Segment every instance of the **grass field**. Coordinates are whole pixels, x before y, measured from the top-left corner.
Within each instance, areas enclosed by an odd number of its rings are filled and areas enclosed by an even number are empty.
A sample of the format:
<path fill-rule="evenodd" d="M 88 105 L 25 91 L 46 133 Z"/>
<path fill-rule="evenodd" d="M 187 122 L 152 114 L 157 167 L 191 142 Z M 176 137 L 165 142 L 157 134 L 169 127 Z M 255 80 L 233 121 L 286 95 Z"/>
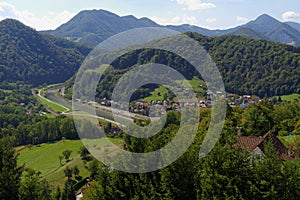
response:
<path fill-rule="evenodd" d="M 200 94 L 203 94 L 205 93 L 203 89 L 199 87 L 200 84 L 204 84 L 205 82 L 196 77 L 195 77 L 191 80 L 189 80 L 175 81 L 179 84 L 184 88 L 190 86 L 188 85 L 192 86 L 192 87 L 197 94 L 199 94 L 198 96 L 200 96 Z M 166 88 L 167 87 L 161 86 L 158 88 L 156 88 L 152 93 L 151 91 L 151 96 L 147 97 L 141 100 L 149 102 L 154 101 L 163 101 L 164 99 L 164 94 L 166 94 L 168 92 Z"/>
<path fill-rule="evenodd" d="M 89 171 L 87 170 L 88 162 L 86 165 L 81 159 L 79 153 L 80 149 L 83 145 L 80 140 L 63 140 L 58 142 L 52 143 L 47 143 L 36 146 L 34 146 L 30 149 L 26 147 L 18 147 L 15 149 L 19 152 L 18 163 L 20 165 L 24 165 L 33 169 L 37 171 L 41 172 L 41 176 L 48 180 L 52 186 L 58 186 L 63 187 L 64 183 L 64 170 L 67 166 L 71 167 L 78 166 L 80 172 L 80 176 L 85 177 L 89 177 Z M 62 166 L 58 157 L 62 152 L 66 150 L 70 150 L 72 151 L 69 162 L 62 161 Z M 120 139 L 110 139 L 115 144 L 122 144 L 124 140 Z M 101 146 L 106 144 L 106 140 L 101 140 L 96 144 Z"/>
<path fill-rule="evenodd" d="M 65 112 L 68 109 L 66 109 L 58 104 L 57 104 L 42 97 L 39 97 L 39 98 L 42 103 L 43 104 L 48 108 L 53 111 L 57 113 Z"/>
<path fill-rule="evenodd" d="M 179 84 L 180 84 L 184 87 L 188 87 L 189 85 L 192 86 L 192 87 L 196 93 L 204 94 L 204 90 L 203 89 L 199 87 L 199 85 L 204 84 L 205 84 L 205 82 L 196 77 L 195 77 L 191 80 L 184 80 L 179 82 Z"/>
<path fill-rule="evenodd" d="M 48 114 L 43 115 L 46 116 L 48 118 L 56 118 L 56 116 L 52 114 L 46 113 Z"/>
<path fill-rule="evenodd" d="M 12 90 L 0 89 L 2 91 L 6 93 L 12 93 Z"/>
<path fill-rule="evenodd" d="M 151 96 L 144 98 L 143 101 L 151 102 L 152 101 L 163 101 L 164 99 L 164 94 L 166 94 L 168 92 L 166 88 L 167 87 L 161 86 L 158 88 L 156 88 L 152 93 L 151 91 Z"/>
<path fill-rule="evenodd" d="M 45 92 L 42 89 L 39 96 L 38 94 L 38 96 L 43 105 L 50 109 L 51 110 L 57 113 L 59 113 L 66 112 L 70 110 L 70 108 L 68 108 L 65 106 L 59 104 L 50 100 L 45 98 L 43 93 Z"/>
<path fill-rule="evenodd" d="M 290 94 L 292 95 L 288 95 L 280 96 L 283 101 L 287 101 L 292 102 L 295 100 L 300 99 L 300 94 Z"/>
<path fill-rule="evenodd" d="M 300 135 L 294 135 L 290 136 L 280 136 L 278 137 L 281 141 L 282 142 L 287 146 L 289 146 L 294 139 L 300 139 Z"/>

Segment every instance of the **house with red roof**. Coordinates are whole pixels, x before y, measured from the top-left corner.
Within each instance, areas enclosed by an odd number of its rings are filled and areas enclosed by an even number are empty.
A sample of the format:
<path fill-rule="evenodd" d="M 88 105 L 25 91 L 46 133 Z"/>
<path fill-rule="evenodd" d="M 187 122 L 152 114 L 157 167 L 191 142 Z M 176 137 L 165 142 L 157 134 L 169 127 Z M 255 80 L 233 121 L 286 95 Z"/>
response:
<path fill-rule="evenodd" d="M 264 157 L 265 146 L 266 142 L 271 142 L 273 145 L 275 150 L 277 151 L 280 161 L 294 160 L 296 156 L 296 153 L 290 150 L 282 143 L 278 137 L 274 135 L 271 131 L 267 133 L 263 136 L 258 137 L 254 136 L 240 136 L 242 135 L 237 136 L 237 142 L 231 146 L 237 150 L 245 150 L 250 153 L 251 153 L 253 157 L 260 159 Z"/>

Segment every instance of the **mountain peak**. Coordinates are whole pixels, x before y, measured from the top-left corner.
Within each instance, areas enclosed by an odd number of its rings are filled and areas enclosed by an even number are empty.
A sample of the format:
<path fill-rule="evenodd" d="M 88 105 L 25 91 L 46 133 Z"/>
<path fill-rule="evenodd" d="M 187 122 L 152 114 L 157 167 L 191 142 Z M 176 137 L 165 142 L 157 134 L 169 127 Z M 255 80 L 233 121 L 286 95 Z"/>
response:
<path fill-rule="evenodd" d="M 23 23 L 15 19 L 9 18 L 7 18 L 1 21 L 0 22 L 1 25 L 10 26 L 14 25 L 14 26 L 18 25 L 19 26 L 25 26 Z"/>
<path fill-rule="evenodd" d="M 108 38 L 118 33 L 129 30 L 134 28 L 151 27 L 158 27 L 159 25 L 147 18 L 143 18 L 139 19 L 132 15 L 128 15 L 123 17 L 105 10 L 85 10 L 87 11 L 82 11 L 71 19 L 71 20 L 57 28 L 56 30 L 52 31 L 46 31 L 45 33 L 52 34 L 61 37 L 66 37 L 71 39 L 85 44 L 90 46 L 94 46 L 98 44 Z"/>
<path fill-rule="evenodd" d="M 124 19 L 131 19 L 136 20 L 138 19 L 134 16 L 132 15 L 129 15 L 121 17 Z"/>
<path fill-rule="evenodd" d="M 257 23 L 272 23 L 272 24 L 276 23 L 280 23 L 279 21 L 267 14 L 262 14 L 264 15 L 260 15 L 255 21 Z"/>
<path fill-rule="evenodd" d="M 278 28 L 282 23 L 277 20 L 274 18 L 266 14 L 264 14 L 260 16 L 256 19 L 257 20 L 251 21 L 241 27 L 249 28 L 257 32 L 259 32 L 264 34 L 267 36 L 273 32 L 278 29 Z"/>
<path fill-rule="evenodd" d="M 173 25 L 165 25 L 167 26 L 160 25 L 148 18 L 138 18 L 132 15 L 120 16 L 105 10 L 85 10 L 87 11 L 82 11 L 68 22 L 62 25 L 55 30 L 51 31 L 45 31 L 45 33 L 67 38 L 91 46 L 95 46 L 106 39 L 118 33 L 135 28 L 150 27 L 164 27 L 172 29 L 182 33 L 187 32 L 196 32 L 208 36 L 219 36 L 227 34 L 237 34 L 251 37 L 257 39 L 261 39 L 284 43 L 285 44 L 290 44 L 293 42 L 300 46 L 299 32 L 287 25 L 283 26 L 281 22 L 267 14 L 262 14 L 256 19 L 246 24 L 233 28 L 222 30 L 211 30 L 187 24 L 177 26 Z"/>
<path fill-rule="evenodd" d="M 22 34 L 28 35 L 33 34 L 34 36 L 37 32 L 34 31 L 36 30 L 32 28 L 15 19 L 8 18 L 1 21 L 0 22 L 0 28 L 1 30 L 5 30 L 13 35 L 18 35 L 18 33 L 21 38 Z"/>
<path fill-rule="evenodd" d="M 97 10 L 98 9 L 95 9 L 91 10 L 84 10 L 78 13 L 77 16 L 81 16 L 92 17 L 96 18 L 101 17 L 119 17 L 118 15 L 109 11 L 101 9 Z"/>

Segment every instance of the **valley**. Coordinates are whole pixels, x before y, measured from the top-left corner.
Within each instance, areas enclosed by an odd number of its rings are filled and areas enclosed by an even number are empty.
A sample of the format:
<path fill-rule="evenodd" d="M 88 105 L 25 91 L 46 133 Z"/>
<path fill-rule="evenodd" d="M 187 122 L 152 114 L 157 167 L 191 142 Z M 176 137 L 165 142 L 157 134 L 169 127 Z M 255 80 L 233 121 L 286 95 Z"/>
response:
<path fill-rule="evenodd" d="M 131 14 L 120 15 L 104 9 L 82 10 L 69 16 L 67 20 L 52 30 L 37 30 L 27 25 L 28 21 L 22 19 L 2 18 L 1 13 L 8 10 L 7 3 L 0 2 L 0 199 L 25 200 L 73 200 L 124 199 L 128 200 L 143 199 L 272 199 L 297 200 L 300 194 L 300 24 L 262 13 L 252 20 L 238 17 L 239 25 L 223 29 L 211 29 L 192 24 L 193 18 L 183 15 L 191 24 L 160 24 L 137 13 L 137 17 Z M 211 82 L 206 82 L 190 61 L 171 52 L 159 49 L 141 48 L 128 52 L 113 60 L 103 72 L 100 63 L 107 58 L 97 56 L 104 49 L 93 49 L 101 42 L 125 31 L 149 27 L 171 29 L 190 38 L 209 55 L 203 68 L 209 72 L 212 63 L 219 70 L 225 89 L 221 87 L 210 91 Z M 145 74 L 133 73 L 122 84 L 130 86 L 130 80 L 145 81 L 148 74 L 152 79 L 164 77 L 172 79 L 176 84 L 170 88 L 152 82 L 135 89 L 127 103 L 123 98 L 132 90 L 125 87 L 118 93 L 121 102 L 113 100 L 114 88 L 123 77 L 135 67 L 155 63 L 169 66 L 185 78 L 174 78 L 168 70 L 156 74 L 150 70 L 145 70 Z M 182 46 L 173 47 L 196 57 L 192 44 L 183 41 Z M 147 45 L 162 45 L 166 41 L 172 41 L 174 36 L 147 42 Z M 80 74 L 78 70 L 86 64 L 96 62 L 95 67 Z M 97 85 L 91 82 L 101 73 L 102 77 Z M 195 94 L 197 102 L 192 101 L 189 85 Z M 196 13 L 191 7 L 186 7 L 183 12 Z M 182 5 L 190 1 L 170 1 Z M 176 92 L 185 98 L 179 102 Z M 105 162 L 100 161 L 98 155 L 104 155 Z M 201 5 L 213 6 L 201 1 Z M 218 22 L 210 18 L 205 21 Z M 136 41 L 144 39 L 136 37 Z M 90 94 L 95 94 L 91 99 Z"/>

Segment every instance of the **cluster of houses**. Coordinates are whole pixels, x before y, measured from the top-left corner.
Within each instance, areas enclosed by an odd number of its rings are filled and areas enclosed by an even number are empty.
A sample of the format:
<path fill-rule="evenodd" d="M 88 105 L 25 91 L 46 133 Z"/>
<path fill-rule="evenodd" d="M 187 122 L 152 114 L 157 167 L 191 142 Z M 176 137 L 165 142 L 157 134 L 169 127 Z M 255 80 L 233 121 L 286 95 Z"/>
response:
<path fill-rule="evenodd" d="M 238 106 L 242 107 L 240 108 L 245 108 L 249 106 L 253 105 L 257 103 L 262 100 L 260 98 L 256 96 L 246 95 L 240 96 L 233 94 L 227 94 L 226 97 L 228 104 L 233 107 Z"/>
<path fill-rule="evenodd" d="M 200 84 L 197 86 L 206 92 L 205 96 L 200 100 L 196 103 L 189 103 L 188 99 L 186 103 L 169 102 L 167 100 L 147 102 L 145 101 L 138 101 L 130 104 L 129 112 L 136 113 L 144 115 L 155 116 L 159 116 L 165 112 L 169 110 L 178 111 L 183 107 L 188 106 L 203 108 L 208 108 L 212 107 L 215 99 L 222 98 L 226 99 L 228 103 L 231 107 L 238 107 L 245 108 L 250 106 L 262 100 L 258 97 L 253 95 L 244 95 L 240 96 L 235 94 L 230 93 L 226 94 L 220 91 L 214 91 L 209 90 L 207 84 Z M 101 105 L 102 106 L 111 106 L 112 102 L 111 100 L 104 98 L 96 98 L 94 102 L 84 102 L 84 103 Z M 178 90 L 181 88 L 174 88 Z M 182 94 L 184 95 L 185 89 Z M 179 92 L 181 91 L 176 91 Z"/>
<path fill-rule="evenodd" d="M 171 103 L 165 100 L 161 101 L 151 101 L 153 102 L 139 101 L 135 102 L 130 105 L 130 112 L 135 113 L 143 114 L 151 116 L 158 116 L 165 113 L 165 112 L 169 110 L 178 111 L 183 107 L 189 106 L 192 107 L 207 108 L 211 108 L 214 102 L 213 98 L 209 94 L 204 100 L 200 100 L 196 103 L 191 103 L 187 102 L 183 103 L 171 102 Z M 242 108 L 244 108 L 249 107 L 262 100 L 260 98 L 256 96 L 246 95 L 240 96 L 233 94 L 227 94 L 226 97 L 225 97 L 228 103 L 231 107 L 236 107 L 238 106 Z M 223 97 L 225 96 L 224 94 Z"/>

